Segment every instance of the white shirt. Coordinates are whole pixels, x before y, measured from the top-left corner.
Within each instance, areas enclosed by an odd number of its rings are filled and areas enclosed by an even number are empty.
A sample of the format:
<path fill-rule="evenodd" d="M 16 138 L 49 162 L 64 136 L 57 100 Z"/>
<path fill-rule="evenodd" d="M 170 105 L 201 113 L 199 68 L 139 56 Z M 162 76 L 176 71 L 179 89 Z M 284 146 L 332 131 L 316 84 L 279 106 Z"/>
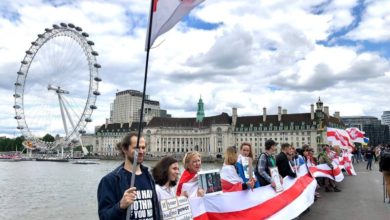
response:
<path fill-rule="evenodd" d="M 176 186 L 171 187 L 161 186 L 157 184 L 156 185 L 156 191 L 158 198 L 159 201 L 172 198 L 176 196 Z"/>

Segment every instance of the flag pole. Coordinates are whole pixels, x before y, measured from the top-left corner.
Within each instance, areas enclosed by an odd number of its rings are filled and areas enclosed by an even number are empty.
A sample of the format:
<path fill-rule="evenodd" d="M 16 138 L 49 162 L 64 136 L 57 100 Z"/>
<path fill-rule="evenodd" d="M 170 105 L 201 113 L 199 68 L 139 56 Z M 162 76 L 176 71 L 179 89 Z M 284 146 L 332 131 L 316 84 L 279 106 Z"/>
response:
<path fill-rule="evenodd" d="M 134 152 L 134 154 L 132 166 L 132 174 L 131 178 L 130 187 L 134 187 L 136 172 L 137 164 L 139 149 L 139 145 L 141 133 L 143 128 L 142 126 L 143 122 L 144 108 L 145 96 L 146 92 L 147 78 L 149 62 L 150 43 L 151 39 L 151 32 L 153 17 L 153 10 L 154 0 L 151 0 L 150 12 L 149 21 L 147 41 L 147 47 L 146 56 L 145 69 L 144 78 L 143 89 L 141 106 L 139 123 L 138 130 L 136 148 Z M 127 210 L 126 219 L 127 220 L 131 219 L 130 218 L 131 211 L 132 205 L 130 205 Z"/>

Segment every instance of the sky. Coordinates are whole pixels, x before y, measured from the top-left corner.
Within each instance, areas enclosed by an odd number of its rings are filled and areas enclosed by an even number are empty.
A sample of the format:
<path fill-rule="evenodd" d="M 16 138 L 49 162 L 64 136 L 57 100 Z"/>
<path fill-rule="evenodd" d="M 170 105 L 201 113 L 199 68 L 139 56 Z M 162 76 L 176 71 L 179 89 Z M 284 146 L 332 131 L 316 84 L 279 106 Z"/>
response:
<path fill-rule="evenodd" d="M 147 92 L 151 99 L 159 101 L 161 107 L 174 117 L 195 117 L 199 96 L 204 100 L 206 117 L 226 112 L 231 115 L 232 107 L 237 107 L 239 116 L 261 114 L 264 106 L 269 114 L 276 114 L 279 105 L 290 113 L 310 112 L 310 106 L 320 98 L 332 113 L 339 111 L 342 117 L 363 115 L 380 117 L 384 111 L 390 110 L 388 86 L 390 82 L 390 0 L 345 0 L 341 1 L 323 0 L 271 0 L 206 0 L 171 30 L 157 39 L 150 54 Z M 93 122 L 87 126 L 87 132 L 93 132 L 94 126 L 103 124 L 109 116 L 110 106 L 117 91 L 132 89 L 142 91 L 146 54 L 144 50 L 150 1 L 130 0 L 102 1 L 96 0 L 83 1 L 61 0 L 1 0 L 0 8 L 0 136 L 12 136 L 20 134 L 16 127 L 13 95 L 15 91 L 14 84 L 25 52 L 44 30 L 62 22 L 75 24 L 89 34 L 88 39 L 96 43 L 93 47 L 99 54 L 96 59 L 102 67 L 98 72 L 103 81 L 99 85 L 100 95 L 96 102 L 98 108 L 92 115 Z M 88 71 L 82 51 L 73 48 L 77 47 L 53 40 L 49 42 L 53 48 L 62 47 L 69 50 L 72 56 L 66 56 L 60 51 L 50 52 L 38 51 L 27 77 L 24 98 L 27 123 L 31 128 L 47 118 L 51 111 L 56 111 L 49 125 L 41 123 L 41 127 L 62 127 L 56 95 L 47 90 L 48 83 L 68 82 L 67 89 L 74 91 L 68 102 L 83 103 L 87 99 L 83 95 L 88 89 Z M 60 72 L 65 66 L 72 66 L 72 73 Z M 49 70 L 45 73 L 41 70 L 44 66 Z"/>

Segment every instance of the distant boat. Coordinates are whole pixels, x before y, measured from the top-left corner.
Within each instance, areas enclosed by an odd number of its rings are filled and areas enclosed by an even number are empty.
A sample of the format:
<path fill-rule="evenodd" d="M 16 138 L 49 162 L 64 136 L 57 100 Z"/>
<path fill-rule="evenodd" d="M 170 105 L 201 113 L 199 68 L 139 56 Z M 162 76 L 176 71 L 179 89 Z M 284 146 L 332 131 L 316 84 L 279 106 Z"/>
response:
<path fill-rule="evenodd" d="M 22 158 L 20 156 L 16 155 L 1 155 L 0 157 L 0 161 L 7 162 L 17 162 L 22 161 Z"/>
<path fill-rule="evenodd" d="M 36 158 L 36 161 L 41 161 L 56 162 L 69 162 L 69 159 L 65 158 L 57 158 L 53 157 L 51 158 Z"/>
<path fill-rule="evenodd" d="M 31 161 L 36 160 L 30 157 L 23 157 L 22 156 L 21 161 Z"/>
<path fill-rule="evenodd" d="M 72 163 L 75 164 L 82 164 L 86 165 L 87 164 L 100 164 L 98 162 L 89 160 L 78 160 Z"/>

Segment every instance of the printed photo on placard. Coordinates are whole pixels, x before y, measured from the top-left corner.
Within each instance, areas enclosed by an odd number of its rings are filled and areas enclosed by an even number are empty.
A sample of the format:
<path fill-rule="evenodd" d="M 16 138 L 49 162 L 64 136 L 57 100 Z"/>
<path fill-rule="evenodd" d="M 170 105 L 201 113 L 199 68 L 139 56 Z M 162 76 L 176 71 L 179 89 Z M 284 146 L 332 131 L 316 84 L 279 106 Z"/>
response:
<path fill-rule="evenodd" d="M 203 189 L 204 190 L 206 194 L 213 193 L 221 192 L 222 191 L 221 180 L 219 170 L 211 170 L 209 171 L 203 171 L 198 173 L 198 181 L 199 187 Z"/>

